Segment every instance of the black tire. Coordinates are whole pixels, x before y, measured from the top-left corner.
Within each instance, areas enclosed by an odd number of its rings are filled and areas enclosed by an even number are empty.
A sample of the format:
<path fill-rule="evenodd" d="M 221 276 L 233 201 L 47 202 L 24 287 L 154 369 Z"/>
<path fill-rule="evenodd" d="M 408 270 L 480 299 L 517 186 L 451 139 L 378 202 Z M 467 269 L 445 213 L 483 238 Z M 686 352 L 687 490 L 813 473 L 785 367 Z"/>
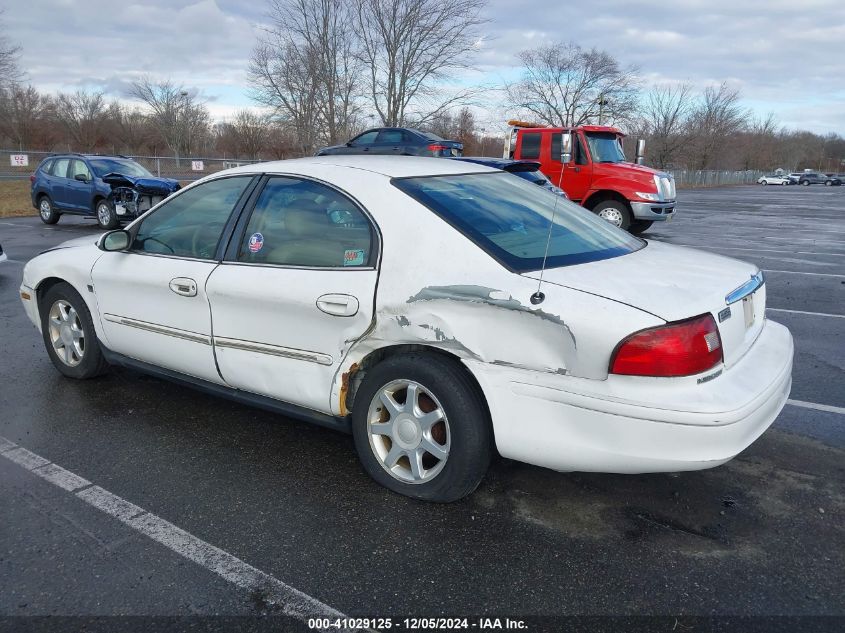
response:
<path fill-rule="evenodd" d="M 475 490 L 487 471 L 493 450 L 492 430 L 481 394 L 461 366 L 453 360 L 433 354 L 410 353 L 389 358 L 368 371 L 355 396 L 352 414 L 352 426 L 355 445 L 364 470 L 377 482 L 393 491 L 406 496 L 431 502 L 450 502 L 463 498 Z M 447 420 L 440 431 L 443 438 L 449 438 L 448 456 L 443 462 L 426 468 L 438 469 L 430 480 L 417 483 L 406 482 L 388 471 L 370 440 L 368 421 L 371 404 L 380 392 L 394 382 L 403 380 L 415 382 L 436 398 Z M 389 440 L 391 449 L 395 440 L 385 435 Z M 422 459 L 429 458 L 435 461 L 433 455 L 427 454 Z M 401 456 L 395 466 L 400 467 Z"/>
<path fill-rule="evenodd" d="M 824 182 L 825 186 L 832 186 L 833 184 L 833 182 L 829 180 L 828 180 Z"/>
<path fill-rule="evenodd" d="M 56 224 L 59 220 L 61 214 L 56 211 L 50 198 L 45 193 L 38 198 L 38 203 L 39 217 L 44 223 L 49 225 Z"/>
<path fill-rule="evenodd" d="M 613 200 L 604 200 L 595 205 L 592 209 L 593 213 L 601 217 L 627 231 L 632 224 L 632 216 L 627 206 L 619 201 Z M 607 218 L 602 214 L 608 214 L 621 220 L 621 224 Z"/>
<path fill-rule="evenodd" d="M 801 183 L 800 184 L 804 186 L 808 186 L 811 184 L 809 180 L 803 180 L 799 182 Z"/>
<path fill-rule="evenodd" d="M 49 356 L 55 367 L 65 376 L 77 379 L 86 379 L 95 377 L 105 372 L 108 366 L 100 348 L 89 309 L 79 293 L 69 284 L 62 282 L 51 286 L 41 299 L 39 307 L 41 315 L 42 337 Z M 69 305 L 75 311 L 82 334 L 82 353 L 77 363 L 72 365 L 62 358 L 53 341 L 53 333 L 50 326 L 51 310 L 60 302 Z M 62 335 L 57 338 L 63 341 Z"/>
<path fill-rule="evenodd" d="M 768 184 L 769 183 L 765 180 L 764 180 L 759 183 L 763 186 L 767 186 Z"/>
<path fill-rule="evenodd" d="M 638 235 L 646 231 L 653 225 L 653 221 L 636 220 L 631 223 L 628 229 L 630 233 Z"/>
<path fill-rule="evenodd" d="M 118 228 L 120 222 L 113 205 L 107 199 L 99 199 L 95 205 L 95 212 L 99 227 L 104 230 L 112 230 Z"/>

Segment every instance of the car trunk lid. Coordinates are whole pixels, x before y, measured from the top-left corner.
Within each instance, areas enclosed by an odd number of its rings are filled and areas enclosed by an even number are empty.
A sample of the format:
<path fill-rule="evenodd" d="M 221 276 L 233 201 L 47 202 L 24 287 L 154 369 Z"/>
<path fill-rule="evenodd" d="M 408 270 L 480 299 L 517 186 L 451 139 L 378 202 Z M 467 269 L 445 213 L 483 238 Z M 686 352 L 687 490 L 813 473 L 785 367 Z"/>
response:
<path fill-rule="evenodd" d="M 645 248 L 627 255 L 588 263 L 545 270 L 543 281 L 607 298 L 642 310 L 669 322 L 678 321 L 707 313 L 712 314 L 718 325 L 726 367 L 730 366 L 745 354 L 762 330 L 766 298 L 764 284 L 751 284 L 752 277 L 761 271 L 753 264 L 693 249 L 650 241 Z M 539 280 L 539 270 L 523 275 Z M 738 290 L 747 285 L 743 292 Z"/>

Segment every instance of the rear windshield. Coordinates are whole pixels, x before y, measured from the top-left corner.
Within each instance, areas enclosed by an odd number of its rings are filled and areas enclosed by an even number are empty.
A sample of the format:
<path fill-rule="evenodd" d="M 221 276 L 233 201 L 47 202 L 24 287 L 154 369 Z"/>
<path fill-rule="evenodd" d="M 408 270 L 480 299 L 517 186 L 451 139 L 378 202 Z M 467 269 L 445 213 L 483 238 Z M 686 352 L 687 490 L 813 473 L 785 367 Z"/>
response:
<path fill-rule="evenodd" d="M 450 175 L 393 179 L 393 184 L 445 220 L 508 269 L 520 273 L 541 269 L 548 240 L 547 269 L 607 259 L 627 254 L 643 248 L 646 243 L 580 207 L 541 187 L 506 173 Z M 554 215 L 550 239 L 548 232 Z"/>

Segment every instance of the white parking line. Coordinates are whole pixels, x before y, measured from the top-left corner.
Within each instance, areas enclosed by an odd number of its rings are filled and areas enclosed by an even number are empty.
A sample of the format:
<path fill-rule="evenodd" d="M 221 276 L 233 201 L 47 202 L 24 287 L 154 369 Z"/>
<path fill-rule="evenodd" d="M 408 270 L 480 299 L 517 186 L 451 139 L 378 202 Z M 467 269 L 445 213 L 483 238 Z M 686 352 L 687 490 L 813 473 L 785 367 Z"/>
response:
<path fill-rule="evenodd" d="M 112 516 L 124 524 L 221 577 L 231 583 L 246 590 L 259 592 L 266 601 L 279 606 L 284 614 L 304 622 L 313 617 L 344 618 L 343 614 L 309 595 L 304 593 L 149 512 L 111 493 L 31 452 L 0 436 L 0 455 L 65 490 L 72 491 L 75 496 L 96 508 Z"/>
<path fill-rule="evenodd" d="M 828 253 L 804 251 L 784 250 L 779 249 L 747 248 L 720 246 L 708 246 L 707 250 L 730 250 L 750 252 L 762 252 L 811 255 L 832 256 L 845 257 L 845 253 Z M 702 248 L 701 244 L 694 244 L 674 242 L 669 242 L 670 244 L 691 247 Z"/>
<path fill-rule="evenodd" d="M 814 272 L 810 272 L 792 271 L 782 270 L 764 269 L 764 272 L 769 273 L 796 274 L 814 276 L 834 277 L 839 278 L 845 278 L 845 274 L 824 273 Z"/>
<path fill-rule="evenodd" d="M 785 309 L 771 308 L 767 307 L 766 310 L 771 311 L 789 313 L 816 316 L 838 318 L 845 318 L 845 315 L 839 314 L 825 313 L 806 311 Z"/>
<path fill-rule="evenodd" d="M 788 399 L 787 404 L 798 407 L 840 414 L 845 414 L 845 408 L 797 400 Z"/>

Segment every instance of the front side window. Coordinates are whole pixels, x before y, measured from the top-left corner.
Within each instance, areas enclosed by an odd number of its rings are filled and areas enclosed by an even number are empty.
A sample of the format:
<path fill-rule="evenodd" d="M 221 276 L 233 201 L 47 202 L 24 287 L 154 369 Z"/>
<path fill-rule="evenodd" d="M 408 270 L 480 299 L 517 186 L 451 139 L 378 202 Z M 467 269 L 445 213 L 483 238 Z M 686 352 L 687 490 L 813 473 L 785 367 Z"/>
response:
<path fill-rule="evenodd" d="M 357 137 L 352 142 L 357 145 L 366 145 L 373 144 L 378 134 L 378 130 L 374 130 L 372 131 L 366 132 Z"/>
<path fill-rule="evenodd" d="M 626 161 L 618 138 L 615 134 L 604 132 L 593 132 L 587 134 L 587 140 L 592 158 L 594 163 L 617 163 Z"/>
<path fill-rule="evenodd" d="M 550 268 L 601 260 L 628 254 L 644 247 L 645 242 L 614 226 L 578 205 L 553 195 L 543 188 L 504 173 L 405 178 L 392 180 L 395 186 L 437 214 L 507 268 L 520 273 L 541 269 L 548 240 L 548 257 L 546 265 Z"/>
<path fill-rule="evenodd" d="M 88 182 L 92 179 L 90 171 L 84 161 L 76 159 L 72 161 L 71 168 L 71 172 L 69 175 L 70 178 L 75 179 L 77 175 L 83 175 Z"/>
<path fill-rule="evenodd" d="M 141 221 L 134 239 L 131 250 L 145 253 L 204 259 L 210 259 L 214 257 L 226 223 L 252 176 L 239 176 L 213 180 L 188 189 L 165 202 Z"/>
<path fill-rule="evenodd" d="M 370 222 L 361 211 L 349 198 L 326 185 L 292 177 L 275 177 L 270 179 L 258 198 L 240 246 L 238 256 L 240 262 L 303 267 L 372 267 L 375 261 L 373 232 Z"/>

